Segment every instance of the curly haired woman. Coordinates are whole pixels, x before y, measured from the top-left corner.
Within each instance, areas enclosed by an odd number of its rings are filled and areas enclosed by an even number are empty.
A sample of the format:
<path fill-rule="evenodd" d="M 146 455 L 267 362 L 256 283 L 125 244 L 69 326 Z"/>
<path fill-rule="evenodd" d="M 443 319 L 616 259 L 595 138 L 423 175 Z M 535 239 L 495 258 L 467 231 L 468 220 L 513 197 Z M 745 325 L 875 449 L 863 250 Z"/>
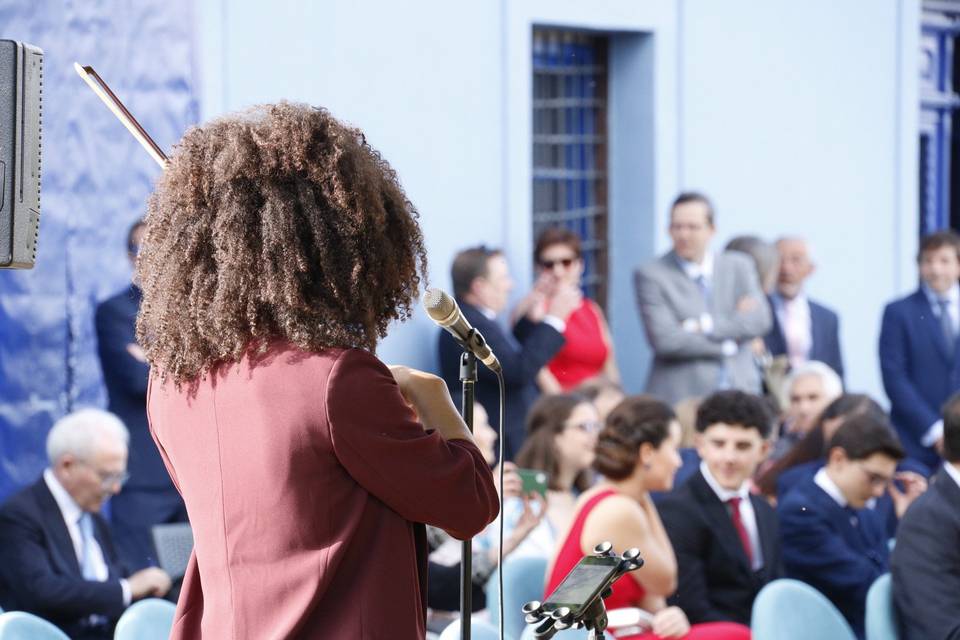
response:
<path fill-rule="evenodd" d="M 284 103 L 258 107 L 194 128 L 185 134 L 150 200 L 138 270 L 143 292 L 137 335 L 152 366 L 148 405 L 151 429 L 169 472 L 185 500 L 196 543 L 183 584 L 171 638 L 420 638 L 424 637 L 427 553 L 423 523 L 434 525 L 465 539 L 479 531 L 497 515 L 496 495 L 490 472 L 439 378 L 401 367 L 387 368 L 372 353 L 391 321 L 408 317 L 425 269 L 425 253 L 415 211 L 390 168 L 358 130 L 344 126 L 323 109 Z"/>

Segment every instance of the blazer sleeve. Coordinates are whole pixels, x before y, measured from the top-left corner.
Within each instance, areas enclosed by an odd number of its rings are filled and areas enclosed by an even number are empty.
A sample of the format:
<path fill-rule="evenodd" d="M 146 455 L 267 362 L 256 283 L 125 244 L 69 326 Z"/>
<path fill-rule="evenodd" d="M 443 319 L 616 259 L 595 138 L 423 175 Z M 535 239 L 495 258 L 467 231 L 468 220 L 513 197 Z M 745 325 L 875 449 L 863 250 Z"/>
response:
<path fill-rule="evenodd" d="M 885 567 L 861 553 L 849 547 L 836 529 L 832 527 L 816 507 L 806 507 L 797 502 L 786 501 L 778 511 L 782 543 L 781 551 L 787 576 L 800 579 L 818 588 L 829 598 L 840 596 L 865 602 L 867 591 L 875 579 L 885 572 Z"/>
<path fill-rule="evenodd" d="M 879 342 L 879 355 L 884 388 L 897 414 L 906 418 L 906 422 L 901 421 L 898 427 L 910 430 L 919 442 L 932 425 L 940 419 L 937 408 L 930 406 L 907 375 L 910 368 L 907 351 L 907 334 L 909 329 L 905 320 L 895 304 L 886 306 L 883 316 Z"/>
<path fill-rule="evenodd" d="M 668 600 L 670 604 L 678 606 L 683 609 L 692 624 L 730 620 L 712 606 L 703 559 L 706 554 L 708 536 L 704 530 L 706 524 L 699 516 L 676 499 L 667 499 L 660 503 L 657 508 L 677 558 L 678 568 L 678 589 Z"/>
<path fill-rule="evenodd" d="M 144 395 L 147 389 L 149 366 L 146 362 L 140 362 L 127 351 L 127 346 L 133 338 L 132 328 L 127 321 L 114 307 L 115 300 L 110 300 L 98 306 L 95 315 L 95 324 L 99 357 L 104 374 L 108 368 L 113 379 L 129 394 Z"/>
<path fill-rule="evenodd" d="M 24 510 L 7 507 L 0 514 L 0 578 L 6 585 L 16 585 L 16 596 L 18 605 L 37 614 L 47 614 L 58 618 L 81 617 L 92 614 L 100 614 L 116 619 L 124 612 L 123 592 L 119 580 L 109 580 L 104 582 L 88 581 L 78 577 L 65 576 L 54 570 L 50 563 L 50 550 L 46 547 L 47 539 L 37 519 Z"/>
<path fill-rule="evenodd" d="M 407 520 L 431 525 L 444 529 L 456 538 L 466 539 L 478 533 L 497 516 L 499 505 L 491 471 L 476 446 L 465 440 L 444 440 L 438 432 L 425 429 L 402 397 L 399 387 L 387 368 L 371 354 L 357 349 L 343 351 L 331 371 L 326 394 L 326 417 L 334 453 L 350 475 L 365 489 Z"/>
<path fill-rule="evenodd" d="M 897 606 L 910 627 L 924 632 L 919 637 L 944 639 L 960 638 L 960 567 L 960 547 L 953 536 L 945 535 L 952 527 L 955 535 L 960 532 L 960 519 L 948 508 L 942 511 L 931 509 L 931 500 L 940 496 L 931 494 L 923 504 L 919 502 L 910 509 L 901 522 L 891 562 L 894 595 Z"/>
<path fill-rule="evenodd" d="M 661 282 L 644 269 L 639 269 L 635 275 L 635 289 L 640 313 L 648 340 L 658 358 L 669 360 L 683 360 L 697 358 L 720 360 L 723 354 L 721 343 L 710 339 L 705 335 L 684 330 L 666 299 Z"/>
<path fill-rule="evenodd" d="M 723 254 L 724 261 L 729 263 L 729 268 L 734 270 L 737 299 L 732 301 L 732 313 L 716 313 L 713 318 L 714 323 L 713 338 L 723 340 L 729 339 L 741 342 L 766 335 L 772 326 L 772 315 L 766 295 L 763 293 L 756 270 L 749 258 L 739 255 Z M 736 307 L 740 299 L 748 296 L 757 303 L 752 310 L 744 312 L 737 311 Z"/>
<path fill-rule="evenodd" d="M 566 339 L 556 329 L 545 323 L 534 323 L 522 317 L 514 328 L 513 333 L 520 345 L 519 351 L 515 348 L 497 326 L 489 331 L 491 338 L 488 343 L 501 362 L 505 384 L 510 385 L 527 385 L 534 381 L 538 373 L 563 347 Z"/>

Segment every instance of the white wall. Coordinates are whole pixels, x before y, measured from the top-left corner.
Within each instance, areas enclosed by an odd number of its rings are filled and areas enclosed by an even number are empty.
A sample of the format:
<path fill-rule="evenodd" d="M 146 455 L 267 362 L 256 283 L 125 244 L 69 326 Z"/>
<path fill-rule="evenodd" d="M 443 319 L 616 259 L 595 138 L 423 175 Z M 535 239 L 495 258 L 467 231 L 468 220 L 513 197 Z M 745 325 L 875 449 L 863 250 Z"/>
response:
<path fill-rule="evenodd" d="M 745 232 L 771 237 L 787 233 L 808 237 L 819 267 L 809 283 L 810 294 L 839 311 L 849 387 L 882 396 L 876 347 L 883 304 L 916 284 L 911 258 L 916 248 L 916 140 L 918 15 L 915 0 L 879 0 L 786 2 L 682 0 L 680 129 L 681 181 L 684 187 L 702 189 L 713 197 L 718 209 L 719 242 Z"/>
<path fill-rule="evenodd" d="M 429 251 L 431 284 L 448 288 L 448 263 L 457 249 L 481 242 L 505 247 L 521 289 L 531 278 L 531 37 L 534 24 L 587 29 L 610 33 L 610 97 L 611 320 L 628 389 L 639 390 L 650 360 L 634 302 L 631 274 L 636 265 L 669 247 L 665 231 L 668 203 L 680 188 L 702 188 L 717 201 L 721 242 L 738 233 L 805 234 L 812 242 L 820 269 L 810 283 L 810 292 L 841 313 L 850 388 L 880 392 L 875 346 L 882 303 L 914 285 L 916 142 L 918 0 L 795 1 L 781 0 L 507 0 L 466 3 L 420 0 L 403 3 L 335 0 L 317 3 L 276 0 L 269 3 L 209 1 L 200 4 L 202 106 L 205 118 L 254 103 L 287 98 L 327 106 L 336 115 L 363 128 L 372 144 L 392 163 L 421 214 Z M 421 315 L 391 331 L 380 352 L 385 359 L 425 367 L 434 367 L 433 327 Z"/>

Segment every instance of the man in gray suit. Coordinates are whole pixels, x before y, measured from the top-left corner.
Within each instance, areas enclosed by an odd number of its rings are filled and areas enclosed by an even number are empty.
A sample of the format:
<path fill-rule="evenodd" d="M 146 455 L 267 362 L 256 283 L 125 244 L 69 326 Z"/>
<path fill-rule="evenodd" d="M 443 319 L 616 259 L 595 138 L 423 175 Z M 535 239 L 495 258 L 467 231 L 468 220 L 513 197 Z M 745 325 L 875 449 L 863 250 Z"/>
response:
<path fill-rule="evenodd" d="M 760 374 L 754 359 L 751 342 L 767 333 L 772 322 L 770 309 L 759 283 L 755 267 L 748 256 L 734 252 L 713 254 L 709 247 L 715 232 L 713 206 L 703 194 L 681 193 L 672 204 L 669 229 L 674 249 L 636 271 L 635 280 L 639 308 L 648 339 L 654 351 L 654 360 L 646 387 L 648 392 L 672 404 L 688 397 L 703 397 L 718 389 L 732 388 L 758 394 L 761 386 Z"/>

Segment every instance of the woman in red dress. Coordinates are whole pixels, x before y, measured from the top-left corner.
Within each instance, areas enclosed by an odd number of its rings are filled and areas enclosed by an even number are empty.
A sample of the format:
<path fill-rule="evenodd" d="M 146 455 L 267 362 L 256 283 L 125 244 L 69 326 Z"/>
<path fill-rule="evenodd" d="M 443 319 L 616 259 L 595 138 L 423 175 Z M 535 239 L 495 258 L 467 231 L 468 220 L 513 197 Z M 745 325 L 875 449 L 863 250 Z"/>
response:
<path fill-rule="evenodd" d="M 483 529 L 498 513 L 492 474 L 439 378 L 401 367 L 387 368 L 373 353 L 390 322 L 407 317 L 425 268 L 425 255 L 416 213 L 386 162 L 365 143 L 362 133 L 341 124 L 323 109 L 283 103 L 259 107 L 191 129 L 180 143 L 150 200 L 138 270 L 143 292 L 137 335 L 152 366 L 147 404 L 151 431 L 189 514 L 195 545 L 187 568 L 170 637 L 174 640 L 253 640 L 330 638 L 420 640 L 425 634 L 427 552 L 425 523 L 465 540 Z"/>
<path fill-rule="evenodd" d="M 575 518 L 562 540 L 548 572 L 546 591 L 548 596 L 583 556 L 591 553 L 595 545 L 602 541 L 610 541 L 618 552 L 635 546 L 640 549 L 645 562 L 643 567 L 620 578 L 614 586 L 612 595 L 605 601 L 607 609 L 640 608 L 652 613 L 652 629 L 647 632 L 630 632 L 616 637 L 634 640 L 649 640 L 681 638 L 688 640 L 745 640 L 751 638 L 748 627 L 733 623 L 710 623 L 691 626 L 682 610 L 666 604 L 666 598 L 675 591 L 677 584 L 677 562 L 671 545 L 650 495 L 650 491 L 665 491 L 672 487 L 673 477 L 681 462 L 677 449 L 680 438 L 680 427 L 670 406 L 648 396 L 634 396 L 627 398 L 611 412 L 598 438 L 594 467 L 603 475 L 603 481 L 580 497 Z"/>
<path fill-rule="evenodd" d="M 546 393 L 568 392 L 584 382 L 602 375 L 612 383 L 619 384 L 620 379 L 608 326 L 603 311 L 593 300 L 583 297 L 580 305 L 565 321 L 564 346 L 540 373 L 537 380 L 542 391 Z M 545 309 L 550 298 L 565 288 L 580 288 L 584 267 L 580 239 L 576 234 L 566 228 L 550 227 L 543 231 L 537 239 L 534 255 L 539 277 L 532 292 L 520 305 L 518 312 L 536 316 L 538 309 Z"/>

